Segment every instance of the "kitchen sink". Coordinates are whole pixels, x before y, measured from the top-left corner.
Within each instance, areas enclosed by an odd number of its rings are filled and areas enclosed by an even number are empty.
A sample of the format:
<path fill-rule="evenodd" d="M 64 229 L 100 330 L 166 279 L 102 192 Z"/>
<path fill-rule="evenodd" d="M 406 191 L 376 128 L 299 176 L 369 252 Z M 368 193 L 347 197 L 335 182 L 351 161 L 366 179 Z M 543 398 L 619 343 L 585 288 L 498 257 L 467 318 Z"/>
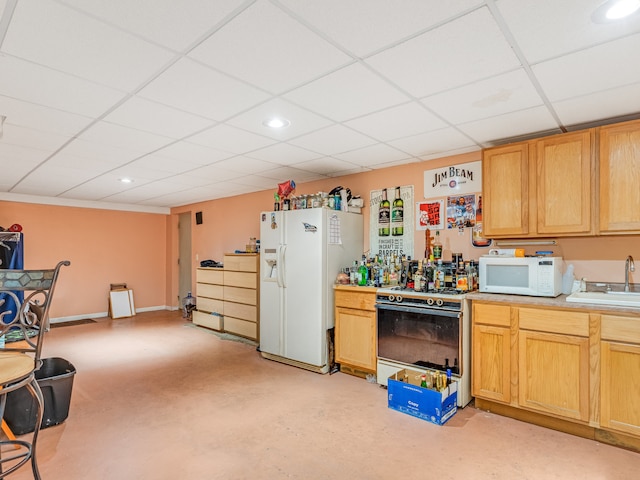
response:
<path fill-rule="evenodd" d="M 590 292 L 575 292 L 566 297 L 567 302 L 598 304 L 619 306 L 626 307 L 640 307 L 640 292 L 606 291 L 608 292 L 596 291 Z"/>

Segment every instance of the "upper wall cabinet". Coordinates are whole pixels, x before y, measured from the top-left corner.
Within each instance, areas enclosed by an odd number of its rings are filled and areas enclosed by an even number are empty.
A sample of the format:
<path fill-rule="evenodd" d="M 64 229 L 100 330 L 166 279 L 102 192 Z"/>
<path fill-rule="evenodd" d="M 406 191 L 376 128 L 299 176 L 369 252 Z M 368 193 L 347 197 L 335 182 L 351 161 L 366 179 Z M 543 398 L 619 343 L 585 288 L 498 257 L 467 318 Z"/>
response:
<path fill-rule="evenodd" d="M 640 120 L 617 124 L 599 128 L 600 147 L 599 151 L 600 171 L 600 198 L 599 217 L 600 221 L 599 232 L 605 234 L 640 233 Z"/>
<path fill-rule="evenodd" d="M 483 234 L 488 237 L 524 237 L 589 235 L 595 233 L 593 218 L 595 182 L 592 172 L 594 167 L 593 144 L 595 131 L 591 129 L 582 131 L 558 135 L 537 140 L 488 149 L 483 151 Z"/>

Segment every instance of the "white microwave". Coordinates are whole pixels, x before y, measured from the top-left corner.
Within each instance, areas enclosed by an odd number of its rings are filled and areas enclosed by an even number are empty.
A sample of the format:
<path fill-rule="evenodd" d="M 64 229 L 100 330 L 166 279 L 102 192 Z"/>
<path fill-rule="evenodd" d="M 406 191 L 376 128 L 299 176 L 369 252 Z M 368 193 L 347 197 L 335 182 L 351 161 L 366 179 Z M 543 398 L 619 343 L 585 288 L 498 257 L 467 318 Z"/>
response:
<path fill-rule="evenodd" d="M 517 257 L 493 255 L 484 255 L 479 258 L 479 292 L 552 297 L 560 295 L 562 288 L 562 257 Z"/>

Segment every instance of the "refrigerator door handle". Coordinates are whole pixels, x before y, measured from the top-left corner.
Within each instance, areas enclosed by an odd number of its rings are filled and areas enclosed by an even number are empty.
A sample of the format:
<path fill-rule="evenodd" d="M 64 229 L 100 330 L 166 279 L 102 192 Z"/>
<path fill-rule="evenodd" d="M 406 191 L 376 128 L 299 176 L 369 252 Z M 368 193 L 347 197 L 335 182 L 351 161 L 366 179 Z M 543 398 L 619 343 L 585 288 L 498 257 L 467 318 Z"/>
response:
<path fill-rule="evenodd" d="M 286 287 L 285 276 L 285 263 L 286 245 L 280 245 L 278 253 L 278 263 L 277 278 L 279 287 Z"/>

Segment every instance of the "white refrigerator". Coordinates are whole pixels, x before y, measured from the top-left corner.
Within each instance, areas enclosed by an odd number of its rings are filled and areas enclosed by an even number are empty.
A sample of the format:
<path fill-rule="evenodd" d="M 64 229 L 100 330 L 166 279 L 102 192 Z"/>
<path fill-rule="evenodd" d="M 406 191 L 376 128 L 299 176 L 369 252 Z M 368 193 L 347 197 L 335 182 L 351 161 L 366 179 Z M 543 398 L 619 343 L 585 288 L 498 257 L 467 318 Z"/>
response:
<path fill-rule="evenodd" d="M 260 217 L 260 278 L 260 352 L 263 357 L 325 374 L 330 368 L 328 332 L 334 325 L 334 307 L 333 286 L 339 272 L 361 258 L 363 250 L 363 215 L 319 208 L 285 211 L 261 212 Z"/>

